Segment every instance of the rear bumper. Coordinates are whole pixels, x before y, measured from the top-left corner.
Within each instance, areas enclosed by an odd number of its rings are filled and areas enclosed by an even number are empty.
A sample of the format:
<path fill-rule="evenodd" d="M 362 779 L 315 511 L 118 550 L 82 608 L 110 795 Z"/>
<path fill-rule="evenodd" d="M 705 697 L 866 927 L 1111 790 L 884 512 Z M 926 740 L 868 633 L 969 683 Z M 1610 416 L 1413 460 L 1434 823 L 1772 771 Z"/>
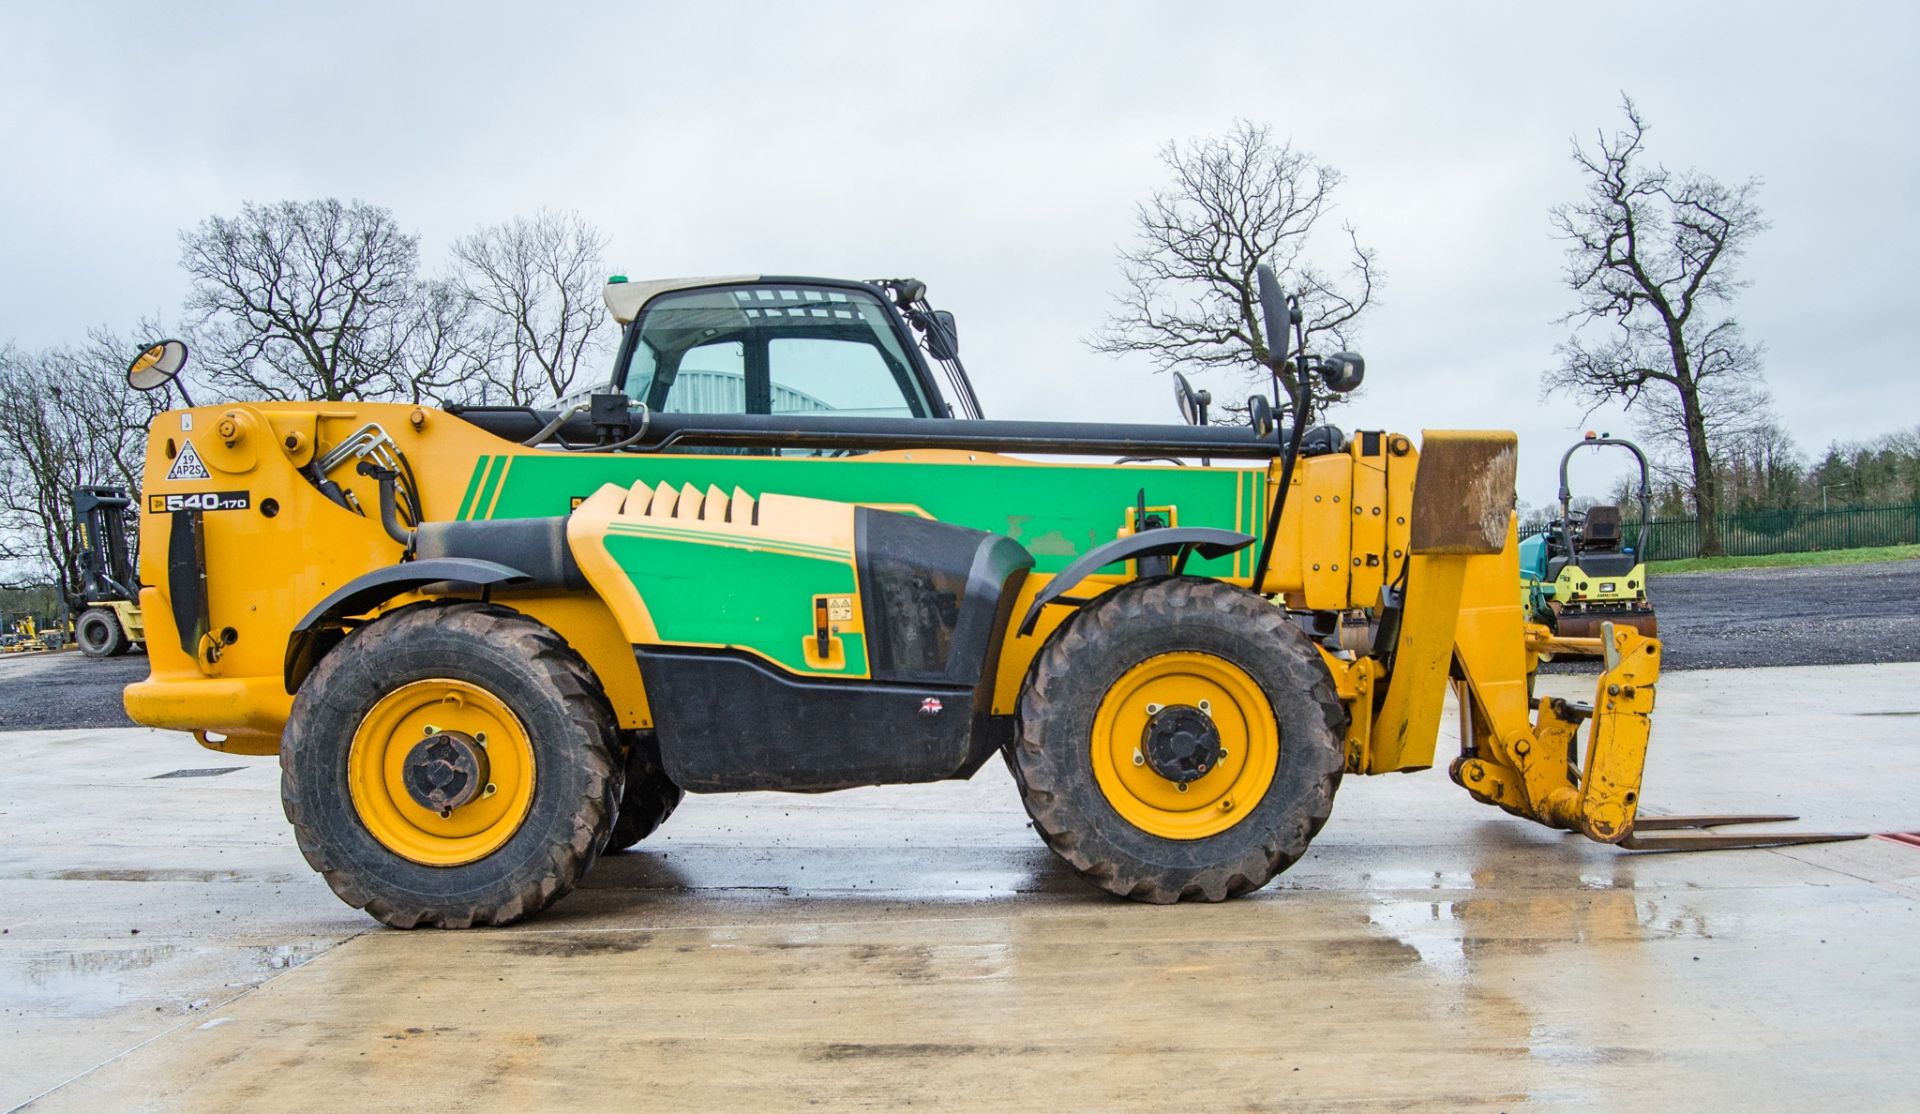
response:
<path fill-rule="evenodd" d="M 204 746 L 223 752 L 262 755 L 278 754 L 280 736 L 291 710 L 292 696 L 285 692 L 281 677 L 211 678 L 198 676 L 189 678 L 155 677 L 126 687 L 123 698 L 127 713 L 135 722 L 151 727 L 192 732 Z"/>

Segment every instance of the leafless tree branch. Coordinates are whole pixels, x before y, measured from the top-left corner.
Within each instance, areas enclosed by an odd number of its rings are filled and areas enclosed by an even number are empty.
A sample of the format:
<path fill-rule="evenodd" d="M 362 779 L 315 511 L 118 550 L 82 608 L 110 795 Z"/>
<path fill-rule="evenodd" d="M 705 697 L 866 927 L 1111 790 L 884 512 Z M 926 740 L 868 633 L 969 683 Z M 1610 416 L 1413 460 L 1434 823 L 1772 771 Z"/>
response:
<path fill-rule="evenodd" d="M 1160 157 L 1173 183 L 1136 208 L 1134 243 L 1119 254 L 1123 281 L 1115 309 L 1087 343 L 1097 353 L 1147 355 L 1159 371 L 1237 368 L 1259 379 L 1270 350 L 1259 308 L 1256 269 L 1263 262 L 1273 267 L 1283 286 L 1302 297 L 1308 347 L 1319 337 L 1345 346 L 1384 278 L 1373 251 L 1363 246 L 1351 225 L 1345 225 L 1337 270 L 1324 270 L 1307 259 L 1316 227 L 1332 208 L 1331 196 L 1343 179 L 1339 171 L 1273 137 L 1269 127 L 1241 120 L 1229 134 L 1164 145 Z M 1316 407 L 1324 407 L 1345 396 L 1322 394 L 1316 384 Z"/>
<path fill-rule="evenodd" d="M 1556 350 L 1560 362 L 1542 375 L 1542 395 L 1564 392 L 1592 410 L 1612 402 L 1626 405 L 1673 474 L 1684 474 L 1698 516 L 1702 554 L 1721 549 L 1716 523 L 1721 504 L 1715 450 L 1770 421 L 1760 346 L 1745 341 L 1738 322 L 1724 311 L 1744 284 L 1734 269 L 1752 238 L 1767 227 L 1757 203 L 1757 178 L 1730 186 L 1696 171 L 1677 172 L 1643 161 L 1647 125 L 1631 99 L 1622 97 L 1626 126 L 1613 134 L 1599 133 L 1590 148 L 1575 139 L 1571 156 L 1586 182 L 1583 197 L 1550 210 L 1551 227 L 1567 245 L 1565 278 L 1576 305 L 1560 320 L 1574 331 Z"/>

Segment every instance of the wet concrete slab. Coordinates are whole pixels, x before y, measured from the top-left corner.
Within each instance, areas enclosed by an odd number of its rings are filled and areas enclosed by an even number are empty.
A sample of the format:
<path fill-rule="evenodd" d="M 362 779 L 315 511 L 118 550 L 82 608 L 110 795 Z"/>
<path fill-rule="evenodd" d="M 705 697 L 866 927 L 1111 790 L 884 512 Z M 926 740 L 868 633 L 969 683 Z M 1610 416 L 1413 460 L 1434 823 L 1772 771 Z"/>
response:
<path fill-rule="evenodd" d="M 121 730 L 0 735 L 0 1108 L 242 1110 L 301 1104 L 402 1109 L 975 1108 L 998 1109 L 1912 1109 L 1920 1100 L 1909 1051 L 1920 1011 L 1920 851 L 1888 840 L 1706 855 L 1630 855 L 1527 825 L 1469 801 L 1439 772 L 1350 781 L 1308 858 L 1257 896 L 1219 906 L 1138 907 L 1091 891 L 1040 847 L 999 764 L 967 783 L 826 794 L 693 798 L 641 849 L 601 861 L 580 890 L 532 923 L 496 931 L 395 933 L 338 904 L 301 861 L 279 811 L 273 761 L 211 755 L 177 734 Z M 1645 799 L 1658 811 L 1799 811 L 1809 827 L 1920 830 L 1920 664 L 1673 674 L 1663 683 Z M 156 775 L 240 765 L 211 777 Z"/>

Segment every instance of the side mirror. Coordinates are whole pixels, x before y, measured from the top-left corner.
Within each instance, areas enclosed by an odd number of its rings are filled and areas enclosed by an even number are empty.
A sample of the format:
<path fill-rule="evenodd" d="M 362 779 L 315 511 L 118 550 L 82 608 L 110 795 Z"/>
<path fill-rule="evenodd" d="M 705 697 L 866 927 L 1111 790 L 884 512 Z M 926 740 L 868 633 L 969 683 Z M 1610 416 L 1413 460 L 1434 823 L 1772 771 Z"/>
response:
<path fill-rule="evenodd" d="M 1327 387 L 1337 393 L 1348 393 L 1358 388 L 1364 379 L 1365 361 L 1359 354 L 1350 352 L 1338 352 L 1320 362 L 1318 369 Z"/>
<path fill-rule="evenodd" d="M 1256 436 L 1263 438 L 1270 436 L 1274 429 L 1274 419 L 1271 404 L 1264 395 L 1255 394 L 1249 397 L 1247 405 L 1249 423 Z"/>
<path fill-rule="evenodd" d="M 953 313 L 945 310 L 936 310 L 931 314 L 933 327 L 926 330 L 925 337 L 929 352 L 938 360 L 958 360 L 958 347 L 956 322 Z"/>
<path fill-rule="evenodd" d="M 1298 307 L 1289 303 L 1281 289 L 1272 269 L 1266 264 L 1259 264 L 1256 271 L 1259 298 L 1269 351 L 1267 365 L 1277 373 L 1285 363 L 1291 350 L 1293 338 L 1293 326 L 1301 321 Z"/>
<path fill-rule="evenodd" d="M 1174 371 L 1173 376 L 1176 400 L 1176 404 L 1183 420 L 1189 425 L 1204 426 L 1207 422 L 1207 409 L 1211 402 L 1211 392 L 1196 390 L 1182 373 Z"/>
<path fill-rule="evenodd" d="M 149 391 L 163 387 L 175 379 L 183 368 L 188 358 L 188 349 L 185 343 L 176 339 L 166 339 L 147 346 L 129 365 L 126 375 L 129 386 L 138 391 Z"/>

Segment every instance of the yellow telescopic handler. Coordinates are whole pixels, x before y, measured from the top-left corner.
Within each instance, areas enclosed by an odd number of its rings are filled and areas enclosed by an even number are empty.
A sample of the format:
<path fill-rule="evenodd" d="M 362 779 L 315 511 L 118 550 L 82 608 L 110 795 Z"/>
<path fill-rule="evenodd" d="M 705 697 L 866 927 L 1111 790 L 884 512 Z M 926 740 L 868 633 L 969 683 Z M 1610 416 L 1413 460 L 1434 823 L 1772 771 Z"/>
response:
<path fill-rule="evenodd" d="M 1639 791 L 1662 657 L 1657 640 L 1617 626 L 1582 646 L 1605 654 L 1591 703 L 1533 697 L 1534 666 L 1556 640 L 1522 615 L 1514 518 L 1515 435 L 1503 431 L 1345 432 L 1311 420 L 1308 383 L 1357 387 L 1361 358 L 1304 352 L 1297 309 L 1261 271 L 1275 391 L 1248 400 L 1248 426 L 1202 425 L 1201 397 L 1179 381 L 1185 426 L 986 420 L 960 363 L 954 318 L 927 305 L 924 283 L 765 276 L 608 283 L 606 297 L 623 339 L 608 381 L 551 408 L 255 401 L 169 410 L 151 423 L 138 569 L 152 674 L 125 694 L 135 721 L 188 732 L 214 750 L 280 756 L 284 805 L 304 855 L 342 899 L 393 926 L 503 924 L 537 912 L 570 891 L 598 856 L 631 847 L 665 821 L 686 792 L 800 791 L 966 778 L 1003 756 L 1042 839 L 1094 886 L 1142 901 L 1221 900 L 1258 889 L 1297 860 L 1328 818 L 1342 777 L 1430 768 L 1449 688 L 1462 714 L 1461 754 L 1442 759 L 1468 794 L 1517 816 L 1626 847 L 1801 842 L 1830 836 L 1648 836 L 1646 831 L 1751 819 L 1642 817 Z M 179 374 L 186 347 L 163 341 L 136 358 L 129 381 L 150 390 Z"/>

